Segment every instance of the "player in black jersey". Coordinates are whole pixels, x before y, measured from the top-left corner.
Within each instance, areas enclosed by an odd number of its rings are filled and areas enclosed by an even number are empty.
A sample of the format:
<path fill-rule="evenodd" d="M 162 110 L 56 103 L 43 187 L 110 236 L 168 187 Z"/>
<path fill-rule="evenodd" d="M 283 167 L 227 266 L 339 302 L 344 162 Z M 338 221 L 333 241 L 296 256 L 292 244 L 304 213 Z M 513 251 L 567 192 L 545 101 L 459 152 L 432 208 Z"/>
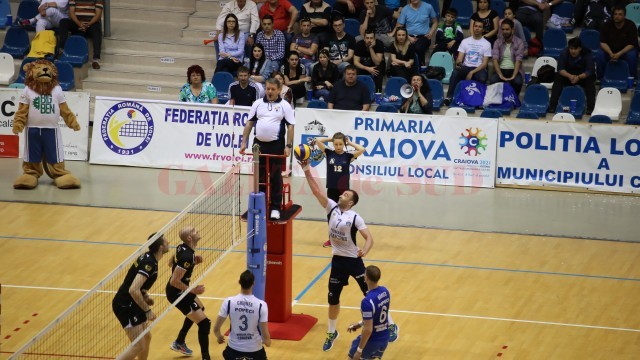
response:
<path fill-rule="evenodd" d="M 187 347 L 185 342 L 186 336 L 193 323 L 196 323 L 198 327 L 198 338 L 201 350 L 203 360 L 210 360 L 209 349 L 209 340 L 208 336 L 211 328 L 211 322 L 204 313 L 204 308 L 202 302 L 196 297 L 205 291 L 204 285 L 198 285 L 189 292 L 176 306 L 186 317 L 176 340 L 171 344 L 170 348 L 175 351 L 190 356 L 194 353 Z M 201 237 L 198 232 L 194 227 L 186 227 L 180 231 L 179 236 L 183 243 L 176 248 L 176 253 L 172 261 L 172 275 L 166 287 L 166 293 L 168 301 L 174 303 L 178 298 L 189 286 L 194 266 L 202 261 L 201 256 L 196 256 L 194 250 Z"/>
<path fill-rule="evenodd" d="M 127 273 L 123 283 L 118 290 L 112 302 L 112 309 L 131 341 L 135 340 L 147 327 L 147 320 L 154 320 L 156 317 L 151 308 L 154 302 L 148 293 L 157 278 L 158 262 L 169 249 L 168 242 L 161 236 L 149 246 L 149 250 L 136 259 Z M 151 334 L 147 333 L 144 338 L 119 356 L 118 359 L 133 359 L 137 356 L 141 360 L 146 360 L 148 356 Z M 152 233 L 149 237 L 150 240 L 156 233 Z"/>

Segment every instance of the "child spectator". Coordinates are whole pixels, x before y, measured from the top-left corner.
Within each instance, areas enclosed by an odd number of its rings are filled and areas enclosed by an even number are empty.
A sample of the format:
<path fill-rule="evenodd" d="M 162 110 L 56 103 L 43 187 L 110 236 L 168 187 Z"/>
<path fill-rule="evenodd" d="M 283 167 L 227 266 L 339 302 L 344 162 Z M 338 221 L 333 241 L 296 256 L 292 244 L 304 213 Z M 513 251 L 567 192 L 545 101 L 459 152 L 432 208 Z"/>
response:
<path fill-rule="evenodd" d="M 433 52 L 448 52 L 454 57 L 456 53 L 461 42 L 464 38 L 464 34 L 461 25 L 456 21 L 457 17 L 457 10 L 453 8 L 449 8 L 445 14 L 443 23 L 439 25 L 436 34 L 436 44 Z"/>

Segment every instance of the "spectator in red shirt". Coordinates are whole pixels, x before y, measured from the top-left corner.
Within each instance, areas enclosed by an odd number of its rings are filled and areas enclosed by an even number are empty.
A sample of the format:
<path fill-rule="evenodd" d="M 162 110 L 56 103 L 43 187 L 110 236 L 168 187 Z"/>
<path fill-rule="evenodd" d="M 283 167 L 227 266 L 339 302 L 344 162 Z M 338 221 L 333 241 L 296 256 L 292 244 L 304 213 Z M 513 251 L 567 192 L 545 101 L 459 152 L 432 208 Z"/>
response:
<path fill-rule="evenodd" d="M 293 27 L 298 16 L 298 11 L 288 0 L 267 0 L 267 2 L 260 8 L 259 15 L 261 19 L 268 14 L 274 17 L 274 29 L 282 31 L 284 33 L 293 33 Z"/>

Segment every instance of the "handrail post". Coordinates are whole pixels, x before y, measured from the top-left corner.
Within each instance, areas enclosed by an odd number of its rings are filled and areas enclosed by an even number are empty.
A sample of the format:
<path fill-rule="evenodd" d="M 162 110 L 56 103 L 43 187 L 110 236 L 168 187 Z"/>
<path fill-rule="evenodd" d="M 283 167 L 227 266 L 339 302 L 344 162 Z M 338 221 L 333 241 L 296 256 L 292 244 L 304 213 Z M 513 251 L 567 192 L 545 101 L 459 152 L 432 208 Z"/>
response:
<path fill-rule="evenodd" d="M 254 176 L 253 183 L 254 185 L 253 190 L 254 194 L 259 192 L 259 162 L 260 148 L 258 144 L 254 144 L 252 148 L 253 154 Z"/>

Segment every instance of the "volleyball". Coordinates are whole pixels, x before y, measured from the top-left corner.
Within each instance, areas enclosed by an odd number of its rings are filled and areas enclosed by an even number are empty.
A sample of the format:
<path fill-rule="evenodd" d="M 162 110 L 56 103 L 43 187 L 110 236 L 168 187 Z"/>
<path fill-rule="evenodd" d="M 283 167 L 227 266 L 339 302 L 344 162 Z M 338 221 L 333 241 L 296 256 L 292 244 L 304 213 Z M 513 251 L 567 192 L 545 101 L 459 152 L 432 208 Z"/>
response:
<path fill-rule="evenodd" d="M 311 148 L 306 144 L 300 144 L 294 147 L 294 155 L 298 161 L 303 161 L 309 159 L 311 152 Z"/>

